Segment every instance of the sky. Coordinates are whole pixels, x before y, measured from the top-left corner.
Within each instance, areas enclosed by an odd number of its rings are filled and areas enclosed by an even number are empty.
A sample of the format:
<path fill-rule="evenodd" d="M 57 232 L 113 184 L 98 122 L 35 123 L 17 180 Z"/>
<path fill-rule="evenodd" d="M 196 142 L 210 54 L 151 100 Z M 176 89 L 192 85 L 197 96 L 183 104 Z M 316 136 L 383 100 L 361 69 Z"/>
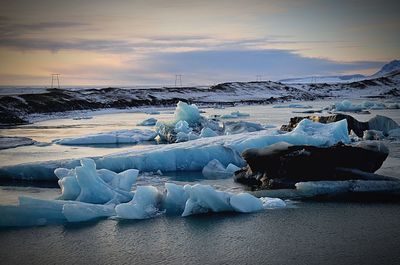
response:
<path fill-rule="evenodd" d="M 324 0 L 257 0 L 235 1 L 181 0 L 105 1 L 71 0 L 67 1 L 47 0 L 2 0 L 0 7 L 0 85 L 33 85 L 50 86 L 52 73 L 60 73 L 61 85 L 127 86 L 140 85 L 173 85 L 177 74 L 182 75 L 182 85 L 206 85 L 231 81 L 251 81 L 261 76 L 262 80 L 277 80 L 296 77 L 347 74 L 372 74 L 389 61 L 400 58 L 400 35 L 398 31 L 400 23 L 400 5 L 398 1 Z"/>

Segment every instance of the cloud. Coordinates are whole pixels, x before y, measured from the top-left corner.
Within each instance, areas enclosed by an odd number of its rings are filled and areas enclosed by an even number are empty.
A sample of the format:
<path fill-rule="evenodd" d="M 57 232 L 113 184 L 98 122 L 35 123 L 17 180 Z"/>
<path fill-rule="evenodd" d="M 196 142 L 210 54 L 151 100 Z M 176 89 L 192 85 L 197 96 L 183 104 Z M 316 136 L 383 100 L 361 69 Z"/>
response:
<path fill-rule="evenodd" d="M 75 28 L 90 25 L 86 23 L 67 21 L 44 22 L 36 23 L 31 23 L 27 24 L 19 23 L 15 23 L 10 17 L 0 16 L 0 39 L 6 38 L 10 38 L 12 37 L 17 38 L 23 36 L 24 34 L 42 32 L 46 30 L 53 29 L 58 29 Z"/>
<path fill-rule="evenodd" d="M 274 50 L 223 50 L 197 51 L 174 53 L 161 53 L 150 55 L 142 65 L 157 72 L 168 73 L 172 74 L 177 73 L 193 77 L 197 76 L 197 80 L 202 80 L 218 79 L 212 81 L 221 81 L 246 80 L 252 79 L 257 75 L 261 75 L 265 78 L 275 80 L 290 77 L 295 77 L 307 75 L 315 75 L 338 74 L 348 72 L 355 72 L 367 69 L 377 68 L 382 66 L 383 62 L 377 61 L 340 62 L 321 58 L 314 58 L 304 57 L 290 50 Z M 221 80 L 217 77 L 226 78 L 230 80 Z"/>
<path fill-rule="evenodd" d="M 72 50 L 93 51 L 109 53 L 117 53 L 132 52 L 133 48 L 131 44 L 125 41 L 111 40 L 93 40 L 77 39 L 66 41 L 47 40 L 43 39 L 25 38 L 4 38 L 0 40 L 0 47 L 5 47 L 12 48 L 20 50 L 48 50 L 54 52 L 62 50 Z"/>

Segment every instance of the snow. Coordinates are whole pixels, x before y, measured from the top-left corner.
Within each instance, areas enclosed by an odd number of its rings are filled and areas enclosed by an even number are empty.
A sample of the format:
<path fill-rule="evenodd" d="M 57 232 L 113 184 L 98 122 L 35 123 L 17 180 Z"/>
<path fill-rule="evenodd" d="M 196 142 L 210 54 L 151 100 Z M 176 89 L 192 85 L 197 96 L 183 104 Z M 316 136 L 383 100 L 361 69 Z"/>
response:
<path fill-rule="evenodd" d="M 153 126 L 157 123 L 157 119 L 153 118 L 148 118 L 137 124 L 139 126 Z"/>
<path fill-rule="evenodd" d="M 145 219 L 150 218 L 156 216 L 159 212 L 159 205 L 161 202 L 162 195 L 155 187 L 151 186 L 139 186 L 136 190 L 135 194 L 133 198 L 130 202 L 120 204 L 115 207 L 116 214 L 118 218 L 125 219 Z"/>
<path fill-rule="evenodd" d="M 61 139 L 54 142 L 61 145 L 84 145 L 107 144 L 134 144 L 143 141 L 151 141 L 156 137 L 157 133 L 154 131 L 148 130 L 144 130 L 135 129 L 131 130 L 121 130 L 104 133 L 68 138 Z"/>
<path fill-rule="evenodd" d="M 244 161 L 240 155 L 245 149 L 252 148 L 262 148 L 278 142 L 286 142 L 290 144 L 299 145 L 330 146 L 340 141 L 344 143 L 350 142 L 347 130 L 347 121 L 344 120 L 333 123 L 327 124 L 316 123 L 304 118 L 292 132 L 281 134 L 277 132 L 260 131 L 249 133 L 203 138 L 187 142 L 164 145 L 150 146 L 143 149 L 94 158 L 99 169 L 103 168 L 117 172 L 121 172 L 125 170 L 134 168 L 144 172 L 155 172 L 160 169 L 163 172 L 186 171 L 201 171 L 212 159 L 218 159 L 225 167 L 230 163 L 240 166 L 244 166 Z M 79 165 L 79 160 L 60 160 L 62 161 L 41 162 L 4 167 L 0 168 L 1 175 L 12 176 L 16 179 L 36 179 L 49 180 L 54 179 L 54 169 L 59 167 L 72 168 Z"/>

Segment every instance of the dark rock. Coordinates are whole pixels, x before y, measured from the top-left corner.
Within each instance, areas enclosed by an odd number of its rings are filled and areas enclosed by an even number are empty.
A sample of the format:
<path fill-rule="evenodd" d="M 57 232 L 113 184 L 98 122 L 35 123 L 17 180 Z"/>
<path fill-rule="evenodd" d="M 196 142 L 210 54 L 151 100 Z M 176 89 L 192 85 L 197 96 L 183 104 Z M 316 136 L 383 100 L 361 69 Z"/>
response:
<path fill-rule="evenodd" d="M 294 184 L 298 182 L 308 181 L 329 180 L 345 180 L 352 179 L 357 175 L 357 177 L 363 178 L 362 174 L 349 174 L 350 171 L 342 169 L 354 169 L 363 172 L 371 173 L 379 169 L 388 155 L 388 150 L 382 143 L 362 142 L 355 146 L 347 145 L 340 143 L 330 147 L 319 147 L 303 145 L 294 146 L 281 142 L 262 149 L 248 149 L 241 154 L 248 164 L 247 167 L 235 173 L 235 181 L 257 188 L 294 188 Z"/>

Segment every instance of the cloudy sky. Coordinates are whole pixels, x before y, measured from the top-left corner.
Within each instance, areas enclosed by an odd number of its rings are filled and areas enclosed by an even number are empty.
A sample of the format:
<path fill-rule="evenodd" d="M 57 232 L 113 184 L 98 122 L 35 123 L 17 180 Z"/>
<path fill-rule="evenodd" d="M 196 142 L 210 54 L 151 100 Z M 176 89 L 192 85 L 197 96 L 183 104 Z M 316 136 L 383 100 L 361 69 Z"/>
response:
<path fill-rule="evenodd" d="M 264 79 L 275 80 L 291 77 L 356 73 L 371 74 L 388 61 L 400 58 L 400 36 L 398 32 L 400 21 L 398 1 L 324 0 L 265 0 L 225 1 L 189 0 L 97 1 L 17 0 L 3 0 L 0 9 L 0 85 L 50 85 L 50 73 L 60 73 L 62 85 L 172 85 L 176 74 L 182 74 L 183 85 L 208 84 L 229 81 L 245 81 L 254 80 L 258 74 Z"/>

